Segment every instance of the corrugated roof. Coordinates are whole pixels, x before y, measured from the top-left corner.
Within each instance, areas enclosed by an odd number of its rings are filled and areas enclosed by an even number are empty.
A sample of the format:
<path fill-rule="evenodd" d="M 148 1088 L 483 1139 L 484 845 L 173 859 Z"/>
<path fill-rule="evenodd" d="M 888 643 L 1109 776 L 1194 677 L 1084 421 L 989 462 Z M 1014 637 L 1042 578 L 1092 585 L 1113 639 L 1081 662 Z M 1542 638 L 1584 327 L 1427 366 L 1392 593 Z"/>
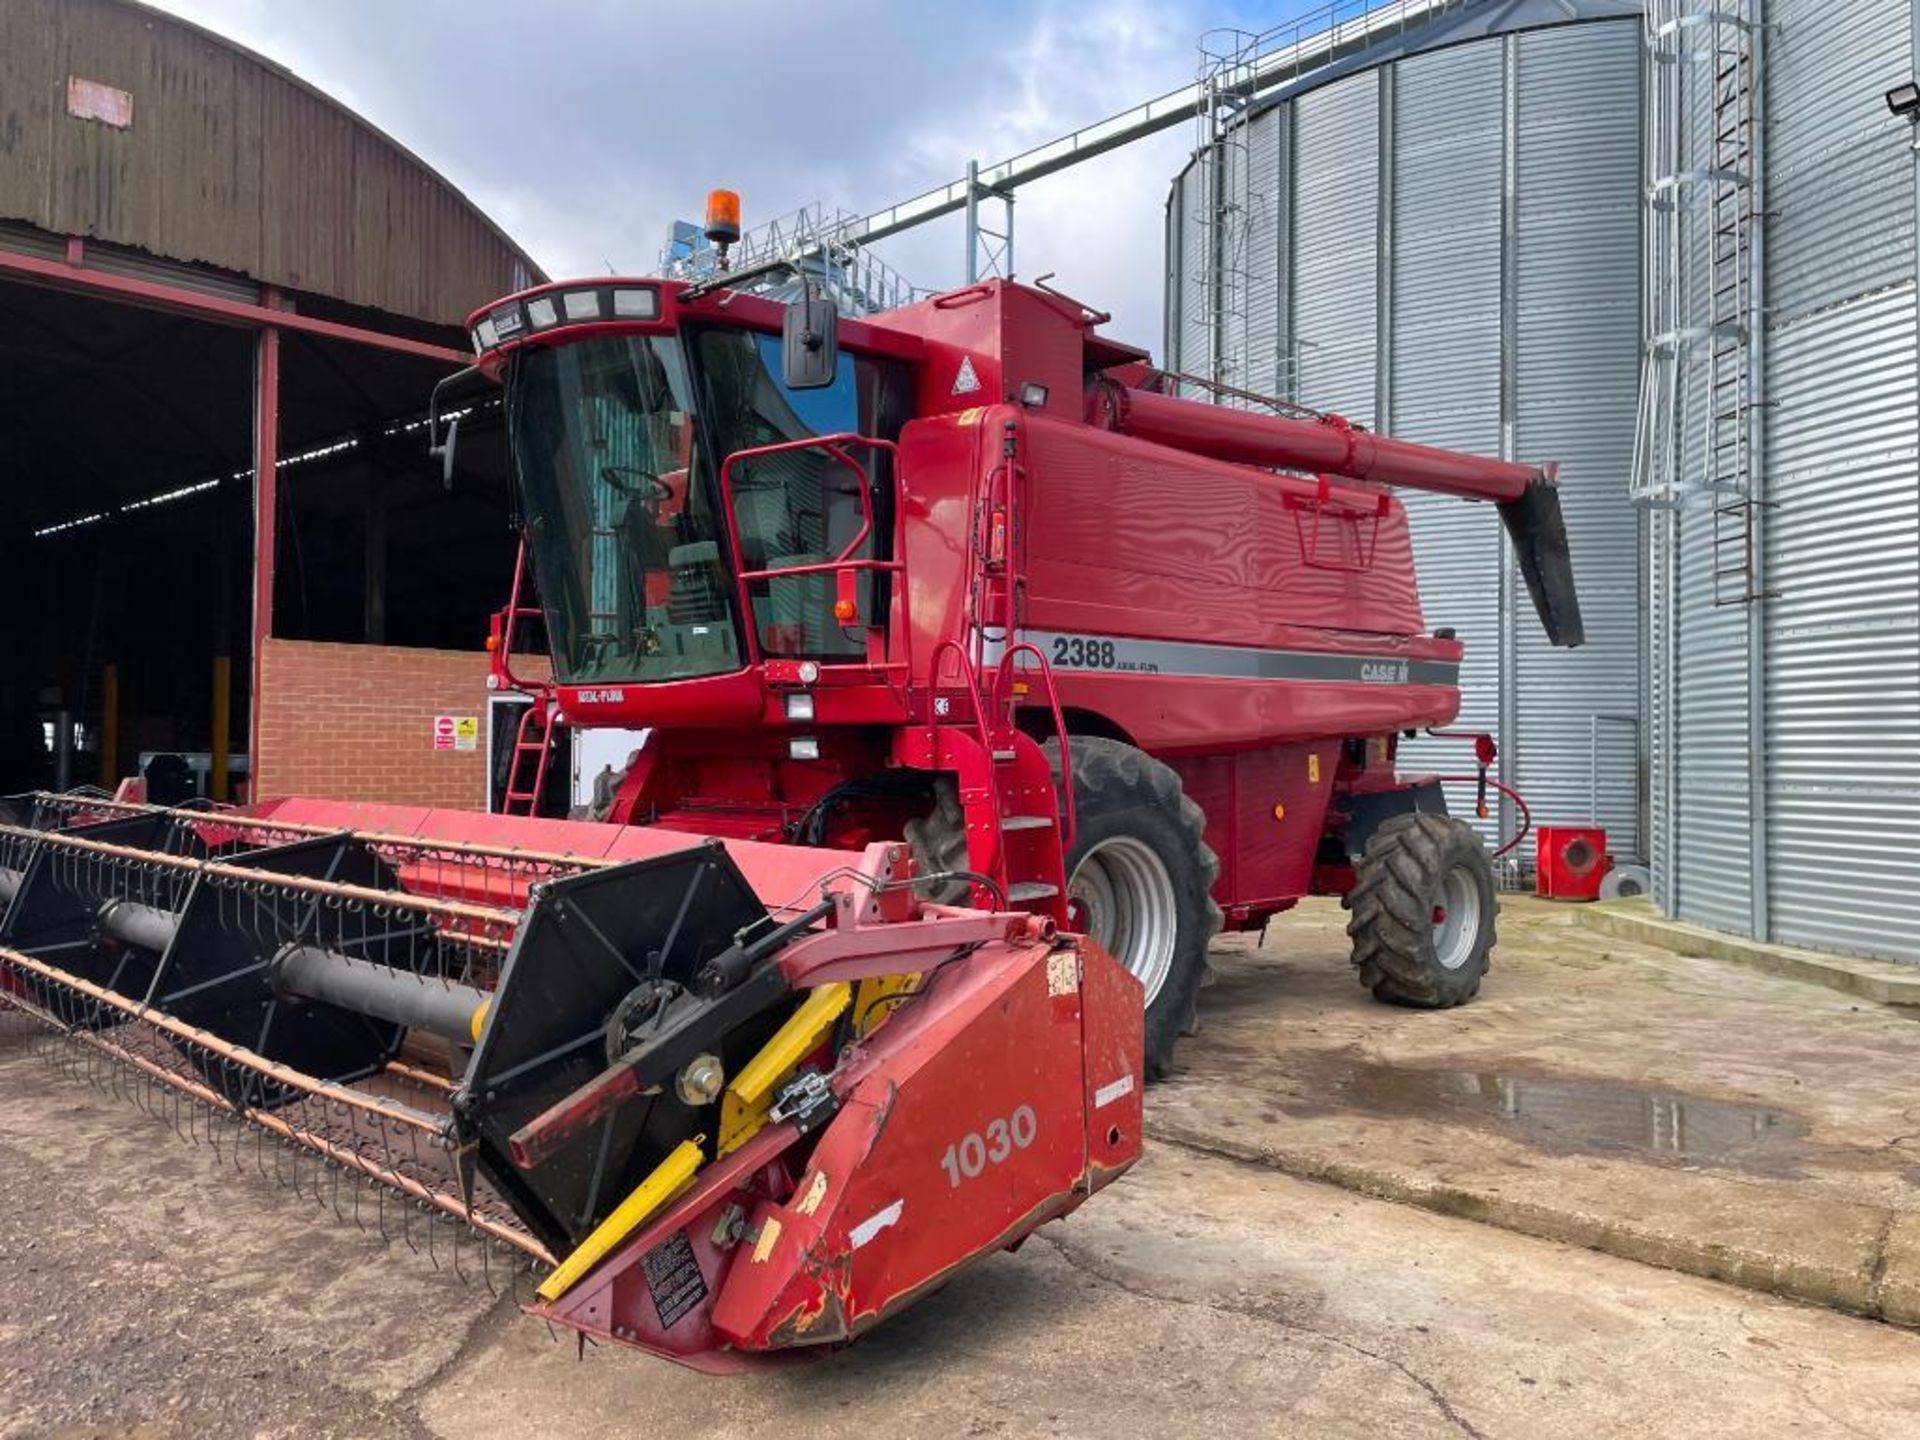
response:
<path fill-rule="evenodd" d="M 449 182 L 394 140 L 276 64 L 212 32 L 130 0 L 0 0 L 0 216 L 58 234 L 90 237 L 419 320 L 453 325 L 484 301 L 544 277 L 531 259 Z M 101 88 L 73 94 L 74 80 Z"/>

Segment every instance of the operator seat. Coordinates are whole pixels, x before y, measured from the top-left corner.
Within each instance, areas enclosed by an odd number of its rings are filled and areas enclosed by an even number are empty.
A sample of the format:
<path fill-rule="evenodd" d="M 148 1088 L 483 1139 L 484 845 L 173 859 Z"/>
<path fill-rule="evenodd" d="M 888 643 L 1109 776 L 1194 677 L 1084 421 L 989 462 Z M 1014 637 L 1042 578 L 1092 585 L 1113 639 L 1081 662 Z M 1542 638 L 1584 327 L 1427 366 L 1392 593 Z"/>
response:
<path fill-rule="evenodd" d="M 720 581 L 718 544 L 712 541 L 700 541 L 672 547 L 668 554 L 669 575 L 668 618 L 675 625 L 708 624 L 725 620 L 726 604 Z"/>

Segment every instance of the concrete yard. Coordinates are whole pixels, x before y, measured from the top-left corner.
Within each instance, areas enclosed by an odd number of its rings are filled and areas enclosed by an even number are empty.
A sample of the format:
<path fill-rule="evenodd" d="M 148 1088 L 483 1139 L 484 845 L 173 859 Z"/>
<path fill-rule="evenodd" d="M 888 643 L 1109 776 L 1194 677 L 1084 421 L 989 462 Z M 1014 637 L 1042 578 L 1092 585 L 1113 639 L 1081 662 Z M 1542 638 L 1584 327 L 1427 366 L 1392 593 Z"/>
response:
<path fill-rule="evenodd" d="M 1713 962 L 1681 959 L 1575 929 L 1564 910 L 1509 902 L 1494 974 L 1473 1007 L 1437 1016 L 1377 1007 L 1350 981 L 1335 908 L 1315 906 L 1274 926 L 1265 947 L 1228 941 L 1180 1074 L 1151 1097 L 1149 1157 L 1131 1176 L 1014 1255 L 997 1255 L 852 1350 L 818 1365 L 721 1380 L 696 1376 L 634 1353 L 574 1347 L 399 1245 L 387 1248 L 244 1166 L 189 1146 L 114 1096 L 42 1064 L 17 1016 L 0 1025 L 0 1436 L 550 1436 L 810 1434 L 1508 1436 L 1913 1435 L 1920 1421 L 1920 1333 L 1740 1287 L 1748 1285 L 1896 1311 L 1920 1110 L 1906 1093 L 1920 1027 L 1892 1010 Z M 1593 1244 L 1738 1279 L 1731 1285 L 1578 1247 Z M 1417 1203 L 1386 1203 L 1283 1168 Z M 1500 1227 L 1566 1235 L 1573 1246 Z"/>
<path fill-rule="evenodd" d="M 1183 1051 L 1182 1075 L 1155 1095 L 1149 1134 L 1378 1195 L 1870 1315 L 1920 1324 L 1920 1106 L 1910 1081 L 1920 1057 L 1919 1013 L 1713 959 L 1686 957 L 1576 926 L 1572 908 L 1508 896 L 1491 974 L 1474 1004 L 1435 1014 L 1375 1006 L 1347 973 L 1336 908 L 1317 901 L 1274 923 L 1263 945 L 1228 939 L 1216 952 L 1217 983 L 1205 993 L 1202 1034 Z"/>

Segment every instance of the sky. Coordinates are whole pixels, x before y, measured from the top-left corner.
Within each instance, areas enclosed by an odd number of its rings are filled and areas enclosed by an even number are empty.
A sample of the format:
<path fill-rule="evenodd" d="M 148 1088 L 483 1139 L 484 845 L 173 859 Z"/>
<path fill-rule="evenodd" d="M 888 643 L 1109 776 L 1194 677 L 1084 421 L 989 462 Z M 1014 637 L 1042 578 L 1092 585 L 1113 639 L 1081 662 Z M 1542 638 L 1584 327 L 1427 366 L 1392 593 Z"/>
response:
<path fill-rule="evenodd" d="M 980 0 L 966 4 L 913 0 L 734 0 L 723 7 L 698 0 L 560 0 L 538 5 L 497 0 L 341 0 L 295 5 L 282 0 L 157 0 L 160 6 L 259 51 L 356 111 L 445 175 L 553 275 L 654 272 L 670 220 L 699 217 L 709 188 L 739 190 L 747 228 L 811 202 L 863 214 L 961 177 L 970 156 L 987 165 L 1193 80 L 1200 33 L 1221 25 L 1264 30 L 1322 0 Z M 1053 272 L 1052 284 L 1115 316 L 1108 333 L 1160 352 L 1165 195 L 1195 142 L 1185 124 L 1021 189 L 1016 208 L 1016 270 L 1022 279 Z M 875 252 L 916 284 L 944 289 L 964 279 L 963 229 L 956 215 L 878 244 Z"/>

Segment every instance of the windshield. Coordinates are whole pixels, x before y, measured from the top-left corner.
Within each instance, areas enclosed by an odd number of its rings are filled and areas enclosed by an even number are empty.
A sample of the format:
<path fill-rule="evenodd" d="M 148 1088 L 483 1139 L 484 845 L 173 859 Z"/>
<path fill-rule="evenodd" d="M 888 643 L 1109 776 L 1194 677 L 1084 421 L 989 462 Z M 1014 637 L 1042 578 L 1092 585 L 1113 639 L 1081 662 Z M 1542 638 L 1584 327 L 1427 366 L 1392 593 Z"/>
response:
<path fill-rule="evenodd" d="M 668 680 L 725 672 L 741 666 L 721 556 L 723 537 L 697 450 L 685 364 L 679 342 L 671 337 L 616 336 L 524 351 L 514 362 L 509 389 L 513 449 L 528 521 L 529 541 L 546 614 L 556 678 L 565 683 Z"/>

